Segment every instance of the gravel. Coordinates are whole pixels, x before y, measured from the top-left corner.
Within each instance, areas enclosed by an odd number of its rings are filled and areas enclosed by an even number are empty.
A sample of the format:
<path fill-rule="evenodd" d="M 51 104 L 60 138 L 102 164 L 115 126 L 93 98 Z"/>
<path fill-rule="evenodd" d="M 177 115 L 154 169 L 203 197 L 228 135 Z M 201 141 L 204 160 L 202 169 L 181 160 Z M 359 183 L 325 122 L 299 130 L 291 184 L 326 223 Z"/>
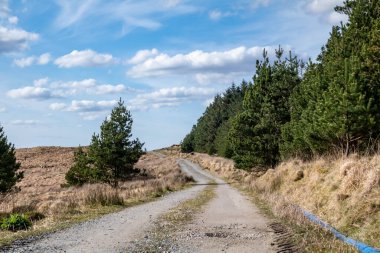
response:
<path fill-rule="evenodd" d="M 209 177 L 204 176 L 199 166 L 193 166 L 185 161 L 180 161 L 180 164 L 184 171 L 198 181 L 198 185 L 185 190 L 169 194 L 155 201 L 133 207 L 128 208 L 122 211 L 104 216 L 98 219 L 78 224 L 66 229 L 39 237 L 31 238 L 24 240 L 17 241 L 10 247 L 0 250 L 0 252 L 13 252 L 17 253 L 26 252 L 118 252 L 126 252 L 127 244 L 131 241 L 143 236 L 143 232 L 147 229 L 159 215 L 164 213 L 184 201 L 195 197 L 198 193 L 204 189 L 204 184 L 209 181 Z"/>

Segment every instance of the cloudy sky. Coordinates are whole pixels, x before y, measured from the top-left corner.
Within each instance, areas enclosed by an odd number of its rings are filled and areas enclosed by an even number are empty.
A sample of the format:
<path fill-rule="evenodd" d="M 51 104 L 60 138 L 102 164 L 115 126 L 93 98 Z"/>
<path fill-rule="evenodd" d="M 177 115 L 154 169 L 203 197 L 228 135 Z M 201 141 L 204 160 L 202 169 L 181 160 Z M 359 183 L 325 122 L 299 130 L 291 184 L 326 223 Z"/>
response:
<path fill-rule="evenodd" d="M 191 128 L 216 93 L 221 92 L 233 82 L 240 83 L 242 79 L 250 79 L 254 73 L 256 59 L 260 58 L 265 47 L 270 53 L 280 44 L 305 59 L 310 58 L 314 59 L 327 39 L 332 25 L 341 23 L 345 17 L 333 12 L 333 7 L 343 0 L 127 0 L 54 0 L 50 1 L 32 0 L 0 0 L 0 123 L 4 128 L 9 140 L 17 147 L 45 146 L 49 145 L 72 146 L 89 144 L 92 133 L 98 132 L 100 125 L 120 97 L 125 101 L 134 118 L 133 133 L 143 141 L 147 150 L 178 143 Z"/>

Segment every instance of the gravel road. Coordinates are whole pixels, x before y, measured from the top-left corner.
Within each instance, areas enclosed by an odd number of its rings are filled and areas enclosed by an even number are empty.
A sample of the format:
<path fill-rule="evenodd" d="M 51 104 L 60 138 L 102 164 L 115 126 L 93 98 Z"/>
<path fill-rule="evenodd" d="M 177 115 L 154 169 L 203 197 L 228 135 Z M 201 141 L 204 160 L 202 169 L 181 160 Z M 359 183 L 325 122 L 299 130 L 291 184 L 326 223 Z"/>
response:
<path fill-rule="evenodd" d="M 180 164 L 184 171 L 195 179 L 199 184 L 185 190 L 169 194 L 161 198 L 156 201 L 128 208 L 122 211 L 104 216 L 98 219 L 78 224 L 70 228 L 46 235 L 41 238 L 16 242 L 12 247 L 1 251 L 0 252 L 61 252 L 76 252 L 125 252 L 128 242 L 140 236 L 142 232 L 151 225 L 153 220 L 170 209 L 176 206 L 181 202 L 195 197 L 198 193 L 204 189 L 205 185 L 211 178 L 203 175 L 203 171 L 197 166 L 194 166 L 181 160 Z"/>
<path fill-rule="evenodd" d="M 193 223 L 185 227 L 177 234 L 173 238 L 176 245 L 172 248 L 177 252 L 273 252 L 270 246 L 272 239 L 272 233 L 267 227 L 268 221 L 260 214 L 255 206 L 245 197 L 219 179 L 202 170 L 199 166 L 183 159 L 177 159 L 184 172 L 192 176 L 197 181 L 196 185 L 188 189 L 167 195 L 155 201 L 126 209 L 122 211 L 104 216 L 98 219 L 78 224 L 70 228 L 46 235 L 40 238 L 18 242 L 10 248 L 0 252 L 122 252 L 126 252 L 128 242 L 135 240 L 144 240 L 144 231 L 148 230 L 158 216 L 177 206 L 181 202 L 195 197 L 212 180 L 218 184 L 216 191 L 217 196 L 205 207 L 205 211 L 197 217 Z"/>
<path fill-rule="evenodd" d="M 174 237 L 175 246 L 173 246 L 176 252 L 202 252 L 206 253 L 211 252 L 251 253 L 256 252 L 260 253 L 265 252 L 277 252 L 271 245 L 273 238 L 273 234 L 272 229 L 268 228 L 269 220 L 267 220 L 251 202 L 247 197 L 243 196 L 240 192 L 226 184 L 221 179 L 216 180 L 218 185 L 216 189 L 216 197 L 205 206 L 204 212 L 197 216 L 193 222 L 181 230 Z"/>

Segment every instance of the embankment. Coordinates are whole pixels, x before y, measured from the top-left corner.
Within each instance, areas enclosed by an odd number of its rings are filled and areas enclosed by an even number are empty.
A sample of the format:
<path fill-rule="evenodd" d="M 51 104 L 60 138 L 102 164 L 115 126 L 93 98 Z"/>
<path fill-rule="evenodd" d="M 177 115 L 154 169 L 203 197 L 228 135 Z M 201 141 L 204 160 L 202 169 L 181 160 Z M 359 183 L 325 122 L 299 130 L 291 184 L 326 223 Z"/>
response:
<path fill-rule="evenodd" d="M 263 176 L 235 169 L 233 161 L 227 159 L 195 153 L 184 155 L 189 159 L 233 182 L 238 182 L 241 187 L 257 194 L 261 200 L 265 200 L 277 216 L 286 217 L 291 210 L 298 206 L 316 215 L 350 237 L 376 247 L 380 248 L 380 155 L 365 157 L 352 156 L 341 158 L 322 158 L 307 162 L 292 160 L 282 163 L 274 169 L 269 169 Z"/>

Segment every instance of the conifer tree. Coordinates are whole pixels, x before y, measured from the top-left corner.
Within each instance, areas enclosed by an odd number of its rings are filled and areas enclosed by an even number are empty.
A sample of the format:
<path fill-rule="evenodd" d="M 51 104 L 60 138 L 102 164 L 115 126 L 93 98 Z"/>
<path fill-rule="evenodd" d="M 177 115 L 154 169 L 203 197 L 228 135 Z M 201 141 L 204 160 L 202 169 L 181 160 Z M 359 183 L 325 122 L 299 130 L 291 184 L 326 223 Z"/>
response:
<path fill-rule="evenodd" d="M 85 182 L 90 182 L 103 181 L 117 188 L 119 180 L 125 180 L 135 173 L 134 164 L 139 160 L 140 156 L 144 153 L 142 149 L 143 145 L 138 139 L 131 140 L 132 134 L 132 126 L 133 120 L 131 114 L 124 105 L 124 102 L 120 99 L 116 107 L 112 111 L 109 119 L 104 120 L 100 128 L 100 134 L 93 134 L 91 143 L 88 149 L 88 154 L 84 153 L 81 149 L 75 154 L 75 163 L 66 176 L 67 179 L 74 178 L 73 184 L 82 184 Z M 82 178 L 75 178 L 79 176 Z"/>
<path fill-rule="evenodd" d="M 15 150 L 14 145 L 8 142 L 7 138 L 3 130 L 3 127 L 0 126 L 0 193 L 4 193 L 8 191 L 23 177 L 23 173 L 18 171 L 20 167 L 20 163 L 16 162 Z"/>
<path fill-rule="evenodd" d="M 237 116 L 230 132 L 230 137 L 232 144 L 234 154 L 233 158 L 239 168 L 248 169 L 255 167 L 255 169 L 262 169 L 275 166 L 280 160 L 279 146 L 281 138 L 281 127 L 290 120 L 289 106 L 289 98 L 294 89 L 300 84 L 299 69 L 299 61 L 289 53 L 289 57 L 282 61 L 283 51 L 280 47 L 276 52 L 276 60 L 271 65 L 266 50 L 263 54 L 263 60 L 257 62 L 256 71 L 252 85 L 244 98 L 243 105 L 243 112 Z"/>
<path fill-rule="evenodd" d="M 298 92 L 294 93 L 292 100 L 292 118 L 290 123 L 284 127 L 283 144 L 281 148 L 283 157 L 297 155 L 306 158 L 312 155 L 323 154 L 332 150 L 340 150 L 346 155 L 352 152 L 362 152 L 367 151 L 371 141 L 379 139 L 380 133 L 380 99 L 379 79 L 380 29 L 380 8 L 379 1 L 359 0 L 357 1 L 345 1 L 343 7 L 337 7 L 336 10 L 349 16 L 348 23 L 333 27 L 330 37 L 318 58 L 318 63 L 309 68 Z M 303 107 L 301 110 L 296 104 L 303 100 Z"/>

